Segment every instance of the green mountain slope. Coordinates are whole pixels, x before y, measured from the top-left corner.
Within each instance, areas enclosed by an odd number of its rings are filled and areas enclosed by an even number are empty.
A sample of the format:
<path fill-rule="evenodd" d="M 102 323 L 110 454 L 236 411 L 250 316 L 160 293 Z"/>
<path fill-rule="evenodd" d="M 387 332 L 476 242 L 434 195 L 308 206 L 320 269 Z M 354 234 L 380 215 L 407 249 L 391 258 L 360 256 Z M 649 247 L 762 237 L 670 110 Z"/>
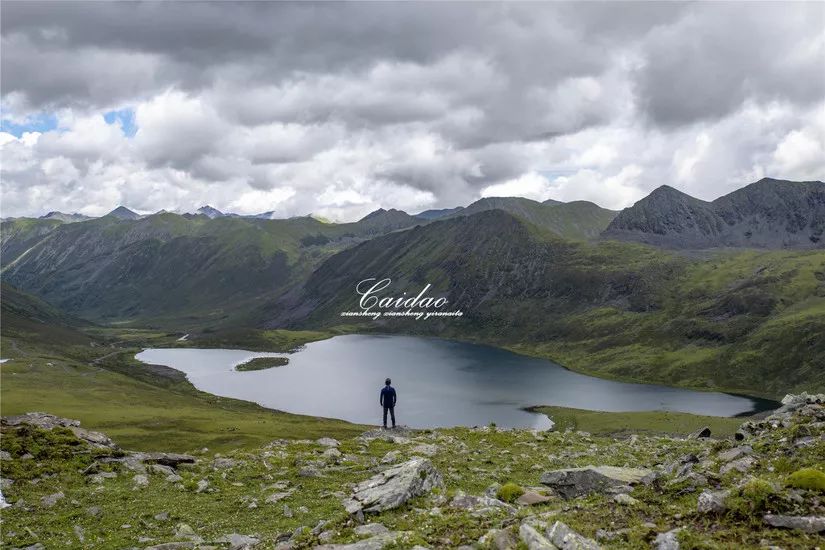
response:
<path fill-rule="evenodd" d="M 605 209 L 586 201 L 576 201 L 568 203 L 562 203 L 555 201 L 546 201 L 542 203 L 521 197 L 490 197 L 481 199 L 462 209 L 449 214 L 441 218 L 465 216 L 496 209 L 501 210 L 554 233 L 559 236 L 570 239 L 586 240 L 598 237 L 601 232 L 605 230 L 618 212 Z"/>
<path fill-rule="evenodd" d="M 326 224 L 309 217 L 280 220 L 195 216 L 184 217 L 167 212 L 133 220 L 109 216 L 79 223 L 65 224 L 43 220 L 20 219 L 3 223 L 3 278 L 12 284 L 78 316 L 100 321 L 150 319 L 157 324 L 174 324 L 175 320 L 186 319 L 198 323 L 227 322 L 236 314 L 242 316 L 259 300 L 270 298 L 309 273 L 312 267 L 332 253 L 372 236 L 420 221 L 405 214 L 400 218 L 389 213 L 378 213 L 359 222 L 346 224 Z"/>
<path fill-rule="evenodd" d="M 439 222 L 372 240 L 335 255 L 318 267 L 302 288 L 279 300 L 269 326 L 306 327 L 342 325 L 341 311 L 358 310 L 355 284 L 366 277 L 393 278 L 390 295 L 417 293 L 425 284 L 433 284 L 432 294 L 448 298 L 448 309 L 462 309 L 464 317 L 421 321 L 390 319 L 361 322 L 357 330 L 399 331 L 437 335 L 495 343 L 525 353 L 546 356 L 576 370 L 633 381 L 666 383 L 701 388 L 721 388 L 775 397 L 794 388 L 825 388 L 825 269 L 825 251 L 721 252 L 700 257 L 684 257 L 646 246 L 614 242 L 589 243 L 567 241 L 498 209 Z"/>

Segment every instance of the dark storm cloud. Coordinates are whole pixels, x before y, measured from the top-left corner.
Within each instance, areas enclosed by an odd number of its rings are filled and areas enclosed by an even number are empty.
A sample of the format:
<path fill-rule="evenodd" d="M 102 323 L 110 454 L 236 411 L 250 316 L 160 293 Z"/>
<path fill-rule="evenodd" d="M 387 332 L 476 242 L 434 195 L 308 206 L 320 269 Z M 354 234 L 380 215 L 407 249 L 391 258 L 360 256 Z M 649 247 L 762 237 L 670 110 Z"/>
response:
<path fill-rule="evenodd" d="M 244 185 L 290 198 L 286 208 L 295 214 L 328 207 L 333 214 L 348 215 L 335 202 L 368 206 L 386 199 L 423 201 L 422 206 L 473 200 L 485 187 L 506 182 L 540 188 L 541 173 L 578 173 L 546 189 L 614 187 L 607 194 L 615 207 L 663 181 L 691 186 L 703 170 L 728 169 L 725 179 L 750 176 L 777 166 L 791 174 L 816 175 L 819 122 L 817 107 L 825 95 L 825 3 L 554 2 L 550 3 L 382 2 L 2 2 L 2 74 L 3 115 L 20 121 L 30 114 L 59 113 L 71 136 L 10 143 L 3 151 L 12 160 L 4 170 L 6 187 L 17 185 L 20 208 L 25 206 L 27 181 L 50 182 L 64 168 L 78 181 L 98 181 L 108 194 L 149 181 L 158 196 L 199 197 L 219 184 L 228 196 L 243 193 Z M 128 140 L 93 119 L 108 109 L 134 109 L 137 134 Z M 745 136 L 736 152 L 723 148 L 718 136 Z M 267 197 L 253 195 L 241 202 L 253 205 Z M 736 162 L 705 158 L 712 153 Z M 98 154 L 110 164 L 91 163 Z"/>

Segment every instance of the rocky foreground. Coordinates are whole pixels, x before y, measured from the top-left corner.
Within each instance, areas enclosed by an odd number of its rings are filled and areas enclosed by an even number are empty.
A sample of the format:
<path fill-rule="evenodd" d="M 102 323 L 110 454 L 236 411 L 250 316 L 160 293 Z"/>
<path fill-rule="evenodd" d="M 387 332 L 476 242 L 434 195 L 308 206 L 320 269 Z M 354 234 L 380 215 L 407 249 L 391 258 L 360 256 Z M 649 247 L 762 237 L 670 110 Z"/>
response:
<path fill-rule="evenodd" d="M 78 422 L 40 413 L 2 418 L 2 492 L 8 505 L 1 511 L 3 548 L 264 549 L 496 548 L 559 549 L 632 548 L 825 548 L 825 395 L 786 396 L 782 407 L 763 420 L 746 422 L 732 440 L 716 440 L 705 430 L 686 438 L 638 436 L 620 439 L 593 437 L 585 432 L 536 432 L 493 428 L 372 431 L 352 440 L 274 441 L 258 451 L 240 450 L 221 456 L 204 449 L 190 454 L 121 451 L 105 434 L 83 430 Z"/>

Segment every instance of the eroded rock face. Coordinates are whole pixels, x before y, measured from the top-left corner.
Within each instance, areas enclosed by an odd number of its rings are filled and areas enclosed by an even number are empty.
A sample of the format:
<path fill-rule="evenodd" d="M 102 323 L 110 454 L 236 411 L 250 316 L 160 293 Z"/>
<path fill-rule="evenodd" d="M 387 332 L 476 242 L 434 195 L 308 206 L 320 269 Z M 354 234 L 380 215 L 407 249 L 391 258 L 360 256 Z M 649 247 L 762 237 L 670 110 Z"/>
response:
<path fill-rule="evenodd" d="M 355 487 L 351 496 L 342 502 L 348 513 L 355 514 L 361 511 L 366 512 L 379 512 L 395 508 L 399 506 L 411 498 L 422 495 L 437 487 L 443 487 L 443 478 L 428 459 L 416 457 L 408 461 L 388 469 L 359 484 Z"/>
<path fill-rule="evenodd" d="M 551 488 L 562 497 L 566 499 L 574 498 L 597 492 L 605 492 L 612 489 L 633 485 L 652 478 L 653 472 L 646 469 L 626 468 L 607 466 L 588 466 L 581 468 L 573 468 L 557 470 L 546 472 L 541 476 L 541 483 Z"/>

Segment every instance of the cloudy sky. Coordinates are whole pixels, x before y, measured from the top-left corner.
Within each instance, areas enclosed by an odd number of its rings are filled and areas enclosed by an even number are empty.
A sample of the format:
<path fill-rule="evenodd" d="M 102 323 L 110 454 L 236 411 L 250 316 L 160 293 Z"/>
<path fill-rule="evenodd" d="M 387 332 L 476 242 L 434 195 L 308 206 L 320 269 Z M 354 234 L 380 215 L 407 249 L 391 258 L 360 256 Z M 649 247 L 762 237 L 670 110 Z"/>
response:
<path fill-rule="evenodd" d="M 143 213 L 161 209 L 190 211 L 204 204 L 244 214 L 273 210 L 281 217 L 314 213 L 338 220 L 356 219 L 379 206 L 416 211 L 465 204 L 484 196 L 520 195 L 536 199 L 590 200 L 608 208 L 625 208 L 659 185 L 668 184 L 708 200 L 765 176 L 789 179 L 825 179 L 825 3 L 389 3 L 48 3 L 3 1 L 2 5 L 2 134 L 2 216 L 37 215 L 53 210 L 99 215 L 122 203 Z"/>

